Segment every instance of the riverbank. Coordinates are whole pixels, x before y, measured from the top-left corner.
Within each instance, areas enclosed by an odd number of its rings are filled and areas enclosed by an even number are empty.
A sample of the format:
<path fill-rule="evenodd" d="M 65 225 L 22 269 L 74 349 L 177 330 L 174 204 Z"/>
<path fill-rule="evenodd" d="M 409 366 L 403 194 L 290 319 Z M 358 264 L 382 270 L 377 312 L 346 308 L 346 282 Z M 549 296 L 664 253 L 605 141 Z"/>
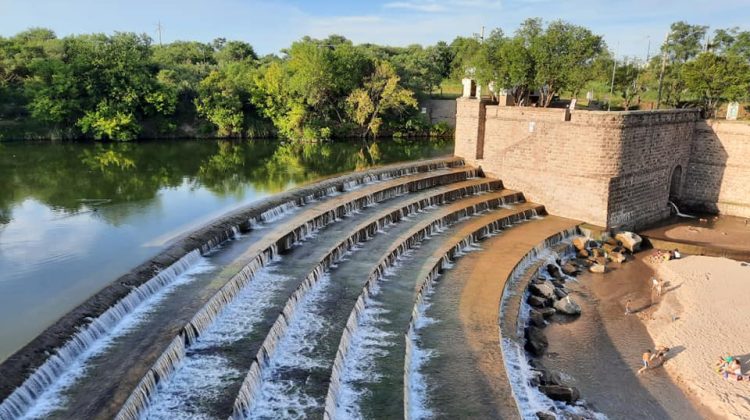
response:
<path fill-rule="evenodd" d="M 723 354 L 728 353 L 741 358 L 744 373 L 750 369 L 750 332 L 745 325 L 746 316 L 750 310 L 750 290 L 746 287 L 750 278 L 750 268 L 748 264 L 723 258 L 692 256 L 679 260 L 673 260 L 656 266 L 657 275 L 668 283 L 665 294 L 656 308 L 644 322 L 655 343 L 678 349 L 664 364 L 664 368 L 679 386 L 720 418 L 740 419 L 750 417 L 750 400 L 746 396 L 750 390 L 750 382 L 725 381 L 714 369 L 713 364 Z"/>

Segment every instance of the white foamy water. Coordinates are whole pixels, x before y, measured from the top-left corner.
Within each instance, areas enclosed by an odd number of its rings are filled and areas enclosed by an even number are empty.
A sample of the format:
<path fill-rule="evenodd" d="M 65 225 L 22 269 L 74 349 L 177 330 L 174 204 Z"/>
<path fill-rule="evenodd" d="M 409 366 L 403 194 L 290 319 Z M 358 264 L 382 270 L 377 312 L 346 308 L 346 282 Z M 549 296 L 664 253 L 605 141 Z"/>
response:
<path fill-rule="evenodd" d="M 363 417 L 359 405 L 365 392 L 357 386 L 364 383 L 375 383 L 380 382 L 382 375 L 375 370 L 375 359 L 388 355 L 390 347 L 394 346 L 393 342 L 395 334 L 385 331 L 381 327 L 390 323 L 382 317 L 390 312 L 384 308 L 382 303 L 375 300 L 380 292 L 380 286 L 376 283 L 370 290 L 370 297 L 365 298 L 365 310 L 360 314 L 359 325 L 349 344 L 350 346 L 342 370 L 341 381 L 335 418 L 346 419 L 359 419 Z M 386 275 L 393 274 L 393 268 L 386 269 Z M 380 280 L 386 282 L 387 278 Z"/>
<path fill-rule="evenodd" d="M 210 414 L 202 412 L 205 409 L 196 404 L 197 401 L 214 399 L 221 395 L 223 383 L 229 380 L 240 380 L 244 374 L 231 367 L 229 360 L 203 351 L 231 344 L 250 334 L 257 326 L 288 278 L 274 272 L 273 264 L 262 269 L 231 303 L 225 307 L 211 326 L 197 340 L 188 350 L 187 356 L 172 377 L 160 384 L 145 417 L 151 419 L 196 418 L 210 418 Z"/>
<path fill-rule="evenodd" d="M 146 319 L 157 305 L 161 302 L 175 289 L 194 280 L 196 276 L 214 269 L 207 259 L 200 257 L 193 265 L 167 285 L 163 287 L 140 303 L 136 308 L 123 316 L 116 325 L 106 334 L 87 344 L 86 349 L 71 363 L 67 365 L 66 370 L 39 395 L 25 413 L 19 416 L 11 416 L 7 418 L 30 419 L 44 418 L 54 411 L 63 407 L 67 403 L 63 392 L 76 383 L 76 381 L 85 375 L 89 363 L 91 359 L 103 353 L 119 338 L 130 332 Z"/>
<path fill-rule="evenodd" d="M 262 384 L 256 402 L 250 415 L 251 419 L 284 418 L 305 418 L 305 411 L 311 408 L 317 407 L 319 403 L 299 390 L 292 380 L 286 380 L 279 377 L 281 373 L 288 370 L 303 371 L 325 367 L 325 362 L 310 355 L 315 343 L 310 339 L 327 325 L 325 319 L 317 313 L 325 296 L 325 289 L 330 283 L 330 277 L 326 272 L 306 295 L 304 299 L 298 304 L 286 333 L 278 344 L 270 362 L 269 368 L 264 371 Z"/>

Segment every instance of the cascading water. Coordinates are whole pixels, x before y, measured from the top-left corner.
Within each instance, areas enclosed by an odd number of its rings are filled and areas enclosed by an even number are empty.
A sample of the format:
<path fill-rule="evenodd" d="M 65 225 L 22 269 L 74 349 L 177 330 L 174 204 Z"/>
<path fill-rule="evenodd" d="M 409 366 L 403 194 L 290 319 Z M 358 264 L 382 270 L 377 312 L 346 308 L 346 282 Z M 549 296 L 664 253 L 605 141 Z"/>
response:
<path fill-rule="evenodd" d="M 156 390 L 158 381 L 170 378 L 179 363 L 183 362 L 187 348 L 183 343 L 189 347 L 215 320 L 221 309 L 235 297 L 239 292 L 252 278 L 255 272 L 266 264 L 270 257 L 279 254 L 277 249 L 269 249 L 264 255 L 247 265 L 241 273 L 231 279 L 204 307 L 183 330 L 180 337 L 176 338 L 160 359 L 139 384 L 118 415 L 119 419 L 134 419 L 139 417 L 147 408 Z M 422 190 L 434 184 L 432 178 L 413 182 L 378 192 L 345 204 L 323 214 L 294 230 L 282 240 L 284 250 L 289 248 L 337 218 L 346 214 L 373 204 L 403 194 L 405 190 Z M 342 255 L 342 246 L 348 249 L 361 240 L 366 240 L 385 225 L 394 222 L 407 215 L 431 206 L 460 198 L 467 194 L 488 190 L 499 185 L 496 181 L 447 191 L 400 208 L 398 212 L 389 214 L 375 223 L 367 226 L 359 232 L 360 237 L 352 236 L 343 244 L 332 251 L 332 255 Z M 280 319 L 271 331 L 283 331 L 282 321 Z M 261 351 L 268 350 L 273 345 L 264 343 Z M 512 194 L 511 199 L 518 200 L 523 197 L 519 194 Z M 246 390 L 244 385 L 240 392 L 252 394 L 252 389 Z M 254 366 L 247 377 L 251 377 L 258 368 Z M 270 336 L 271 343 L 277 339 Z"/>
<path fill-rule="evenodd" d="M 144 301 L 154 301 L 153 297 L 164 293 L 166 287 L 175 283 L 175 279 L 190 268 L 201 258 L 201 254 L 207 254 L 225 241 L 235 237 L 240 233 L 240 226 L 233 225 L 209 240 L 198 249 L 191 251 L 148 281 L 133 290 L 109 309 L 78 331 L 67 343 L 57 350 L 40 366 L 12 393 L 0 405 L 0 419 L 17 418 L 39 403 L 45 403 L 41 399 L 46 398 L 51 388 L 55 388 L 64 376 L 69 381 L 74 379 L 77 375 L 70 372 L 72 367 L 77 367 L 101 347 L 101 341 L 113 338 L 112 331 L 117 331 L 123 319 L 141 309 Z M 352 188 L 357 185 L 408 173 L 424 172 L 449 167 L 463 165 L 463 161 L 454 161 L 431 163 L 420 166 L 395 170 L 384 169 L 377 173 L 358 177 L 347 182 L 345 186 L 324 188 L 311 195 L 268 209 L 255 218 L 248 220 L 249 224 L 258 223 L 258 219 L 267 221 L 276 219 L 311 200 L 329 195 L 335 194 L 347 187 Z M 156 378 L 167 373 L 169 369 L 161 366 L 174 366 L 180 358 L 178 354 L 184 351 L 176 338 L 151 371 Z M 148 395 L 149 386 L 144 386 L 135 392 Z M 473 171 L 467 175 L 476 175 Z"/>
<path fill-rule="evenodd" d="M 535 418 L 537 412 L 546 410 L 553 407 L 568 413 L 578 415 L 584 414 L 580 407 L 570 406 L 554 402 L 532 385 L 530 379 L 534 376 L 525 351 L 523 347 L 523 331 L 528 322 L 530 308 L 525 299 L 525 284 L 519 284 L 520 280 L 538 275 L 549 265 L 560 268 L 557 262 L 562 256 L 550 248 L 565 242 L 571 237 L 578 234 L 577 229 L 573 228 L 554 235 L 535 247 L 520 260 L 507 279 L 501 302 L 501 347 L 506 370 L 518 411 L 522 418 Z"/>
<path fill-rule="evenodd" d="M 271 367 L 276 344 L 287 329 L 297 302 L 301 300 L 317 280 L 316 276 L 306 280 L 288 301 L 287 305 L 266 339 L 242 386 L 233 410 L 233 418 L 237 419 L 246 418 L 254 409 L 257 397 L 264 382 L 270 375 L 269 371 Z M 488 198 L 485 200 L 453 211 L 419 228 L 416 232 L 397 245 L 382 259 L 368 279 L 376 278 L 382 275 L 387 267 L 391 266 L 401 254 L 430 235 L 448 225 L 477 212 L 489 208 L 497 208 L 501 201 L 497 198 Z M 365 240 L 379 229 L 383 228 L 379 222 L 361 230 L 347 240 L 330 253 L 331 257 L 325 263 L 326 268 L 330 267 L 331 263 L 340 260 L 344 253 L 351 249 L 352 245 L 363 240 L 357 240 L 356 236 L 363 235 Z M 395 218 L 403 212 L 393 212 L 390 216 Z"/>
<path fill-rule="evenodd" d="M 404 409 L 405 417 L 409 419 L 429 418 L 432 414 L 427 405 L 427 387 L 420 371 L 421 368 L 430 356 L 429 350 L 423 349 L 419 346 L 419 331 L 423 326 L 432 322 L 425 314 L 433 288 L 442 271 L 452 268 L 452 259 L 471 251 L 479 249 L 476 245 L 477 241 L 493 235 L 518 223 L 538 216 L 536 209 L 530 209 L 520 213 L 492 222 L 464 238 L 451 248 L 438 262 L 420 284 L 419 289 L 412 312 L 412 316 L 404 338 L 406 351 L 404 365 Z"/>
<path fill-rule="evenodd" d="M 149 307 L 155 304 L 176 286 L 189 282 L 192 276 L 208 268 L 199 252 L 195 250 L 132 291 L 123 299 L 86 325 L 61 348 L 59 349 L 18 388 L 0 404 L 0 419 L 4 420 L 17 418 L 27 415 L 31 417 L 40 416 L 62 403 L 59 392 L 71 384 L 82 372 L 87 360 L 104 350 L 113 339 L 125 333 L 142 319 Z"/>

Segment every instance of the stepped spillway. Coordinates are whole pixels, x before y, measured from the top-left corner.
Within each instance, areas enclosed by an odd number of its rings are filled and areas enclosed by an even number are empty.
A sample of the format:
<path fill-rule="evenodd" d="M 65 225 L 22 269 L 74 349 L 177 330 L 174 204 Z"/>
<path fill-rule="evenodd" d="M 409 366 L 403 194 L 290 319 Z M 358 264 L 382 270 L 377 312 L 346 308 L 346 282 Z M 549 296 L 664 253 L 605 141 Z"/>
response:
<path fill-rule="evenodd" d="M 78 332 L 97 326 L 96 334 L 75 342 L 74 351 L 53 357 L 35 371 L 26 364 L 25 382 L 3 380 L 0 419 L 29 418 L 156 419 L 179 418 L 408 418 L 447 411 L 433 399 L 461 386 L 459 381 L 444 388 L 434 386 L 449 377 L 435 376 L 430 364 L 473 363 L 493 392 L 489 399 L 502 406 L 491 413 L 512 417 L 518 414 L 504 370 L 498 328 L 500 296 L 515 263 L 545 239 L 576 224 L 572 221 L 546 216 L 542 205 L 525 202 L 522 192 L 504 189 L 501 181 L 483 177 L 480 170 L 463 166 L 462 160 L 455 158 L 389 166 L 363 173 L 345 175 L 295 190 L 228 216 L 183 239 L 166 254 L 137 270 L 139 281 L 124 282 L 123 300 L 112 302 L 109 319 L 102 312 L 90 311 L 77 325 Z M 490 254 L 492 281 L 477 274 L 450 282 L 452 291 L 442 292 L 442 278 L 450 280 L 450 267 L 462 265 L 464 252 L 479 249 L 477 243 L 486 238 L 476 255 Z M 450 351 L 439 348 L 441 333 L 470 343 L 470 357 L 452 361 Z M 21 355 L 7 367 L 18 370 Z M 499 360 L 500 367 L 487 368 Z"/>

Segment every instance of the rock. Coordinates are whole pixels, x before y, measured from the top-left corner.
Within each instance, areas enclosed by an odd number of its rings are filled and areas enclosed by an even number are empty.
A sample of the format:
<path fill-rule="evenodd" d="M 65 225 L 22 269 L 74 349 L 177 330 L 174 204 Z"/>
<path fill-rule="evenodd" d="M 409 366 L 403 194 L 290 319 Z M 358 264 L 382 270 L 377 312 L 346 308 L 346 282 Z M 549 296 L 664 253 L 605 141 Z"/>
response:
<path fill-rule="evenodd" d="M 548 346 L 548 341 L 542 330 L 539 328 L 531 326 L 527 327 L 525 332 L 526 340 L 525 349 L 533 355 L 538 357 L 543 355 L 546 350 Z"/>
<path fill-rule="evenodd" d="M 529 321 L 530 325 L 531 325 L 538 328 L 543 328 L 547 325 L 541 312 L 540 312 L 536 310 L 531 310 L 529 316 Z"/>
<path fill-rule="evenodd" d="M 609 253 L 613 252 L 616 247 L 616 245 L 613 245 L 608 243 L 604 243 L 602 246 L 602 249 L 608 253 Z"/>
<path fill-rule="evenodd" d="M 580 257 L 584 258 L 589 256 L 590 255 L 588 251 L 584 249 L 585 250 L 579 250 L 577 254 Z"/>
<path fill-rule="evenodd" d="M 573 276 L 579 273 L 581 271 L 580 270 L 575 264 L 571 262 L 567 262 L 562 266 L 562 270 L 566 275 Z"/>
<path fill-rule="evenodd" d="M 595 273 L 604 273 L 606 270 L 606 266 L 602 264 L 596 263 L 589 267 L 590 272 Z"/>
<path fill-rule="evenodd" d="M 564 277 L 560 269 L 557 265 L 552 264 L 548 264 L 546 267 L 548 273 L 553 277 L 557 279 L 563 279 Z"/>
<path fill-rule="evenodd" d="M 531 306 L 535 308 L 542 308 L 548 305 L 546 305 L 547 300 L 538 296 L 532 295 L 530 295 L 527 300 L 527 303 Z"/>
<path fill-rule="evenodd" d="M 551 280 L 551 282 L 555 287 L 556 288 L 564 288 L 565 284 L 565 283 L 559 280 L 553 279 L 555 280 Z"/>
<path fill-rule="evenodd" d="M 576 237 L 572 239 L 572 243 L 574 246 L 578 251 L 582 251 L 586 250 L 588 241 L 588 238 L 581 236 L 576 236 Z"/>
<path fill-rule="evenodd" d="M 555 288 L 554 291 L 555 297 L 558 299 L 562 299 L 568 295 L 568 293 L 564 290 L 561 288 Z"/>
<path fill-rule="evenodd" d="M 546 307 L 544 308 L 542 308 L 538 309 L 538 312 L 541 313 L 544 318 L 546 318 L 550 317 L 556 313 L 557 312 L 554 308 Z"/>
<path fill-rule="evenodd" d="M 623 231 L 616 234 L 615 239 L 621 242 L 623 247 L 630 251 L 632 253 L 639 251 L 642 243 L 642 238 L 638 235 L 632 232 Z"/>
<path fill-rule="evenodd" d="M 568 403 L 574 403 L 580 398 L 580 394 L 577 388 L 573 387 L 564 386 L 558 385 L 543 385 L 539 387 L 540 391 L 547 395 L 550 398 L 557 401 L 562 401 Z"/>
<path fill-rule="evenodd" d="M 534 295 L 547 299 L 551 299 L 555 297 L 555 292 L 554 294 L 555 286 L 551 282 L 547 281 L 542 283 L 532 284 L 529 287 L 529 291 Z"/>
<path fill-rule="evenodd" d="M 538 420 L 556 420 L 557 418 L 554 414 L 546 411 L 540 411 L 535 413 Z"/>
<path fill-rule="evenodd" d="M 623 253 L 617 252 L 613 252 L 609 254 L 609 260 L 616 263 L 622 263 L 626 261 L 626 257 Z"/>
<path fill-rule="evenodd" d="M 581 309 L 579 305 L 568 296 L 564 298 L 556 301 L 553 305 L 554 309 L 564 314 L 569 315 L 578 315 L 581 313 Z"/>

